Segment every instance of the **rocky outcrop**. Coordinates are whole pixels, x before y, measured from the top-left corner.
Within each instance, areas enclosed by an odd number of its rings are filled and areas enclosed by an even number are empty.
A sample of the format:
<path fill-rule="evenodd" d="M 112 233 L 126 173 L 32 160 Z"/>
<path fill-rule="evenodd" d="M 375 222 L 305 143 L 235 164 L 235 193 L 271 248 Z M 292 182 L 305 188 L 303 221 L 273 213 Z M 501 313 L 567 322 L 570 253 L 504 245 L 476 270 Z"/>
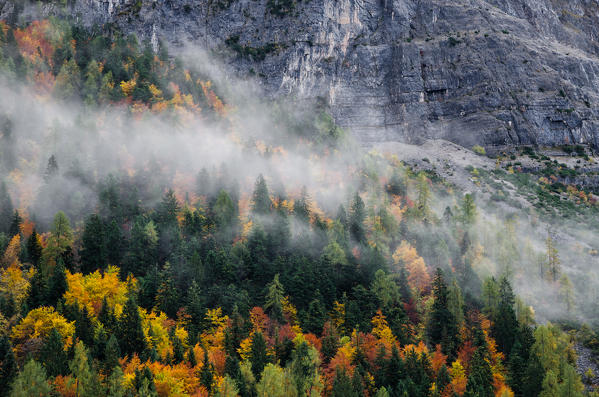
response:
<path fill-rule="evenodd" d="M 153 41 L 155 47 L 160 39 L 176 45 L 190 41 L 223 55 L 227 63 L 240 75 L 252 74 L 260 77 L 267 92 L 272 96 L 288 95 L 301 99 L 324 98 L 330 105 L 332 113 L 339 124 L 350 129 L 363 142 L 399 141 L 417 143 L 427 139 L 445 139 L 467 146 L 478 144 L 499 148 L 506 145 L 533 144 L 544 146 L 583 143 L 599 148 L 599 4 L 596 0 L 207 0 L 71 0 L 66 7 L 57 5 L 57 1 L 25 7 L 20 18 L 33 18 L 40 14 L 69 14 L 83 24 L 113 24 Z M 0 11 L 4 17 L 10 12 L 12 0 L 0 0 Z"/>

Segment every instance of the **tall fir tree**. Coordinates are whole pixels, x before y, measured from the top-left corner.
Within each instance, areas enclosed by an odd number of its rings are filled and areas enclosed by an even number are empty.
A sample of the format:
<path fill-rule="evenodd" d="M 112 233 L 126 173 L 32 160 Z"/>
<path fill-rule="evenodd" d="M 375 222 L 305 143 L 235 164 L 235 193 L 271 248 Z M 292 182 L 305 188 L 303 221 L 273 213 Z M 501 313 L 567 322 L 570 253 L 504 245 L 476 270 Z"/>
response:
<path fill-rule="evenodd" d="M 107 264 L 107 254 L 108 250 L 104 224 L 101 218 L 96 214 L 92 214 L 86 221 L 81 239 L 82 241 L 82 246 L 80 251 L 81 271 L 85 274 L 90 273 L 98 269 L 104 269 Z"/>
<path fill-rule="evenodd" d="M 266 215 L 270 213 L 272 205 L 271 200 L 269 195 L 269 191 L 265 180 L 262 174 L 260 174 L 257 179 L 255 185 L 254 191 L 252 197 L 252 212 L 256 215 Z"/>
<path fill-rule="evenodd" d="M 427 325 L 426 332 L 429 343 L 433 346 L 437 344 L 441 344 L 444 353 L 453 358 L 459 345 L 459 336 L 457 323 L 455 318 L 449 309 L 448 302 L 448 291 L 442 270 L 438 268 L 432 285 L 434 300 L 431 311 L 429 322 Z"/>
<path fill-rule="evenodd" d="M 40 361 L 47 373 L 51 377 L 55 377 L 59 375 L 67 375 L 68 371 L 68 358 L 64 348 L 64 342 L 62 337 L 56 328 L 53 328 L 45 342 L 40 352 Z"/>
<path fill-rule="evenodd" d="M 125 304 L 119 323 L 119 331 L 121 347 L 121 352 L 130 357 L 135 353 L 140 354 L 146 349 L 146 344 L 141 321 L 137 304 L 132 291 L 130 291 L 129 296 Z"/>

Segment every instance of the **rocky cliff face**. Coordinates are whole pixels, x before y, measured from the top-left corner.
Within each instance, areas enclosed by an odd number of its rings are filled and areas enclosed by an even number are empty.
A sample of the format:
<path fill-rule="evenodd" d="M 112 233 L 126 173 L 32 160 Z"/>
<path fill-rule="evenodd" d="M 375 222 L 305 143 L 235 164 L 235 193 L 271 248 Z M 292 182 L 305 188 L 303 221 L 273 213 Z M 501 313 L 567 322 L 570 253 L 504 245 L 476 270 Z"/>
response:
<path fill-rule="evenodd" d="M 270 95 L 289 95 L 302 99 L 325 98 L 338 124 L 351 129 L 362 142 L 400 141 L 416 143 L 428 138 L 443 138 L 467 146 L 478 144 L 496 148 L 517 144 L 555 145 L 585 143 L 599 148 L 599 4 L 596 0 L 203 0 L 70 0 L 66 8 L 53 2 L 27 6 L 20 12 L 20 18 L 32 18 L 39 14 L 68 13 L 87 25 L 112 23 L 127 31 L 133 31 L 157 45 L 158 39 L 177 44 L 189 41 L 224 54 L 227 61 L 240 75 L 258 74 Z M 0 0 L 0 12 L 5 18 L 13 8 L 12 0 Z"/>

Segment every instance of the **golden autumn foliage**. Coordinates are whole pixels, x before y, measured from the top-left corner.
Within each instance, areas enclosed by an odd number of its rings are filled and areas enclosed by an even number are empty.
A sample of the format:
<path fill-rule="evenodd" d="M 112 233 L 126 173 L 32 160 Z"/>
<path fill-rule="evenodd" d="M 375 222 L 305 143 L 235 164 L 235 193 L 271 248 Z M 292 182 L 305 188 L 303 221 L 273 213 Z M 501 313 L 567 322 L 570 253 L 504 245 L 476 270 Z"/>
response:
<path fill-rule="evenodd" d="M 453 389 L 453 392 L 460 396 L 462 396 L 465 391 L 467 382 L 466 372 L 460 361 L 457 360 L 452 363 L 451 369 L 449 370 L 451 377 L 451 385 Z"/>
<path fill-rule="evenodd" d="M 17 306 L 21 304 L 27 296 L 30 283 L 29 281 L 33 275 L 34 271 L 33 269 L 26 271 L 22 269 L 18 262 L 14 262 L 9 267 L 1 270 L 0 275 L 0 292 L 6 296 L 11 296 Z"/>
<path fill-rule="evenodd" d="M 123 81 L 120 83 L 120 87 L 122 92 L 124 96 L 128 97 L 132 94 L 135 87 L 137 83 L 135 79 L 135 78 L 128 81 Z"/>
<path fill-rule="evenodd" d="M 408 280 L 410 287 L 421 292 L 428 291 L 431 283 L 431 278 L 427 270 L 425 262 L 418 254 L 415 248 L 410 245 L 407 241 L 402 241 L 400 245 L 396 250 L 392 257 L 397 267 L 402 263 L 403 263 L 408 273 Z"/>
<path fill-rule="evenodd" d="M 396 338 L 393 334 L 388 324 L 385 316 L 383 315 L 381 310 L 379 309 L 376 314 L 371 321 L 373 327 L 372 334 L 376 336 L 379 341 L 384 344 L 388 351 L 390 350 L 392 345 L 396 343 Z"/>
<path fill-rule="evenodd" d="M 142 322 L 142 328 L 147 344 L 156 350 L 159 356 L 164 359 L 165 358 L 173 353 L 173 348 L 169 336 L 169 330 L 175 325 L 174 321 L 168 318 L 165 313 L 158 311 L 154 311 L 148 312 L 144 309 L 140 307 L 139 311 Z"/>
<path fill-rule="evenodd" d="M 8 246 L 4 252 L 2 259 L 2 264 L 5 266 L 10 266 L 14 264 L 19 265 L 18 260 L 21 248 L 21 239 L 19 233 L 18 235 L 13 236 Z"/>
<path fill-rule="evenodd" d="M 17 350 L 28 340 L 38 338 L 43 339 L 47 337 L 53 329 L 57 330 L 65 340 L 65 348 L 71 345 L 73 336 L 75 331 L 75 323 L 68 321 L 51 307 L 41 307 L 31 310 L 26 316 L 18 325 L 14 327 L 11 336 L 13 343 Z"/>
<path fill-rule="evenodd" d="M 104 299 L 117 316 L 121 313 L 124 305 L 127 299 L 127 282 L 121 282 L 119 278 L 119 268 L 115 266 L 109 266 L 107 270 L 102 275 L 98 270 L 85 276 L 80 273 L 71 273 L 67 270 L 66 275 L 68 288 L 64 296 L 66 303 L 71 304 L 77 303 L 81 306 L 85 306 L 92 315 L 97 316 L 101 310 Z"/>

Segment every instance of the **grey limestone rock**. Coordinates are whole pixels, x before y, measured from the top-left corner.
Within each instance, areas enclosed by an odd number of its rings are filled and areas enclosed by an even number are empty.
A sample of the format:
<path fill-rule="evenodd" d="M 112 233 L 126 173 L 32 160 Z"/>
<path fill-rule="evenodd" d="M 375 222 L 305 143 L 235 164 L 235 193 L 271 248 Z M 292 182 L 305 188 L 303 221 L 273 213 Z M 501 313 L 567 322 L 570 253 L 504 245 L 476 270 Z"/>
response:
<path fill-rule="evenodd" d="M 478 143 L 493 148 L 527 144 L 546 146 L 580 143 L 599 148 L 599 0 L 191 0 L 75 0 L 28 3 L 0 0 L 0 17 L 8 19 L 17 4 L 18 17 L 25 20 L 48 15 L 68 15 L 84 25 L 116 26 L 151 41 L 154 47 L 162 40 L 176 46 L 189 41 L 222 55 L 229 66 L 241 76 L 256 74 L 270 96 L 290 96 L 301 100 L 324 98 L 338 124 L 349 129 L 364 143 L 390 141 L 417 143 L 430 138 L 443 138 L 468 147 Z"/>

